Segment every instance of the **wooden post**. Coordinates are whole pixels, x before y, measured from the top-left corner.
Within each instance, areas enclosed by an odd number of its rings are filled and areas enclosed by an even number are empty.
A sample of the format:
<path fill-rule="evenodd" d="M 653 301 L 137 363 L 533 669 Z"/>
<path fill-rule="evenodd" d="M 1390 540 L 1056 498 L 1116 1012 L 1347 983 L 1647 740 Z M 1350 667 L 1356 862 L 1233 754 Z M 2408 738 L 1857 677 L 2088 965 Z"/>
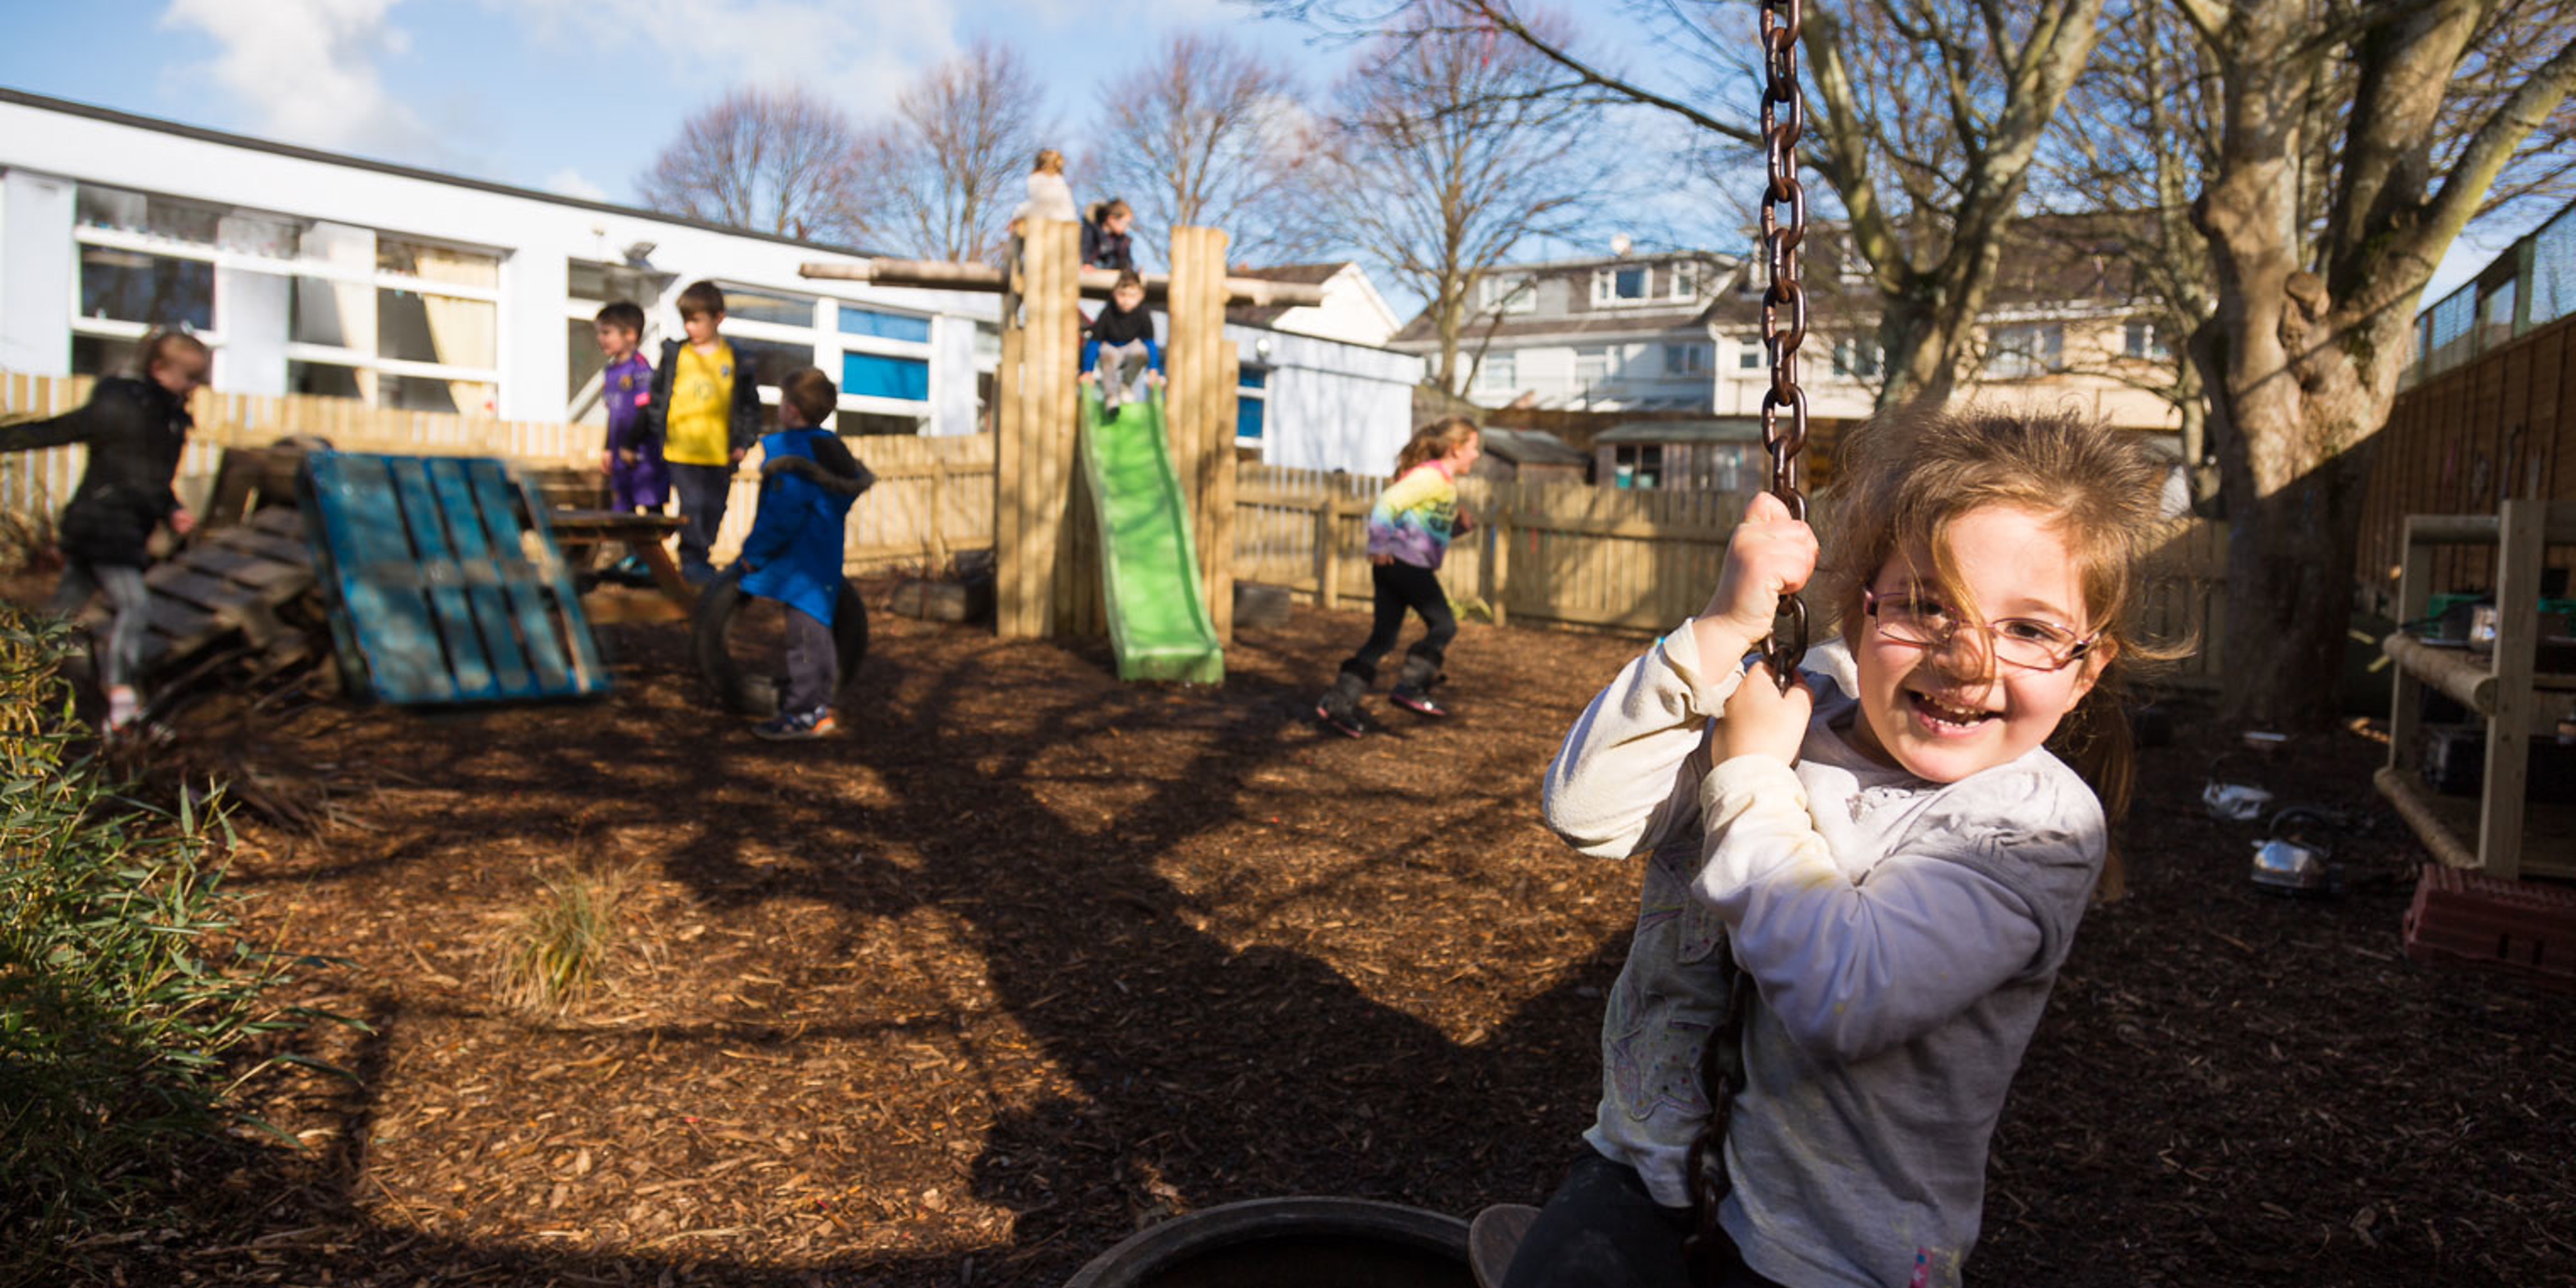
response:
<path fill-rule="evenodd" d="M 930 556 L 933 562 L 932 573 L 936 575 L 948 567 L 949 557 L 944 530 L 942 499 L 947 479 L 945 455 L 933 455 L 926 502 L 926 524 Z"/>
<path fill-rule="evenodd" d="M 1337 495 L 1327 495 L 1318 506 L 1317 513 L 1314 554 L 1317 583 L 1317 605 L 1328 610 L 1337 607 L 1337 586 L 1339 571 L 1337 536 L 1341 498 Z"/>
<path fill-rule="evenodd" d="M 2429 606 L 2434 553 L 2430 543 L 2419 544 L 2416 533 L 2417 517 L 2409 516 L 2402 522 L 2398 621 L 2401 627 L 2422 620 Z M 2402 771 L 2413 763 L 2420 724 L 2422 684 L 2404 665 L 2393 665 L 2388 768 Z"/>
<path fill-rule="evenodd" d="M 1513 532 L 1512 525 L 1513 511 L 1508 507 L 1498 507 L 1490 526 L 1490 555 L 1487 561 L 1487 600 L 1495 626 L 1507 625 L 1508 574 Z"/>
<path fill-rule="evenodd" d="M 1233 456 L 1231 441 L 1233 379 L 1223 355 L 1231 348 L 1223 334 L 1227 289 L 1225 270 L 1226 235 L 1219 229 L 1179 227 L 1172 229 L 1172 269 L 1168 296 L 1167 423 L 1174 464 L 1190 513 L 1201 592 L 1223 640 L 1230 620 L 1230 551 L 1219 544 L 1220 521 L 1230 542 Z"/>
<path fill-rule="evenodd" d="M 1074 471 L 1070 467 L 1075 410 L 1078 339 L 1073 283 L 1078 264 L 1074 223 L 1035 220 L 1021 245 L 1005 297 L 1002 362 L 997 372 L 996 498 L 997 632 L 1005 637 L 1034 638 L 1058 632 L 1065 618 L 1058 605 L 1067 503 Z"/>
<path fill-rule="evenodd" d="M 2502 502 L 2498 539 L 2496 590 L 2497 630 L 2492 661 L 2495 699 L 2488 717 L 2482 810 L 2477 849 L 2481 869 L 2488 875 L 2509 880 L 2520 878 L 2535 663 L 2540 570 L 2546 555 L 2542 532 L 2549 502 L 2544 499 L 2508 499 Z"/>
<path fill-rule="evenodd" d="M 1220 367 L 1214 389 L 1215 421 L 1207 464 L 1207 491 L 1200 522 L 1206 538 L 1201 542 L 1202 562 L 1206 568 L 1207 602 L 1220 645 L 1232 645 L 1236 501 L 1238 482 L 1235 442 L 1239 404 L 1240 352 L 1228 342 L 1219 346 Z"/>

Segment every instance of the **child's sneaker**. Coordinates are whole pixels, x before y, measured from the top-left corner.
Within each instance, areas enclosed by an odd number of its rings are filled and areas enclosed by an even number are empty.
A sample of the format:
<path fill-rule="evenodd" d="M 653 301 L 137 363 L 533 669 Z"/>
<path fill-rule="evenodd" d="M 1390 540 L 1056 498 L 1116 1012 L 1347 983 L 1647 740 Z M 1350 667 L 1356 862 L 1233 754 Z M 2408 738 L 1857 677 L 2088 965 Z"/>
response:
<path fill-rule="evenodd" d="M 1389 695 L 1394 703 L 1422 716 L 1438 718 L 1448 716 L 1451 712 L 1435 700 L 1427 691 L 1408 685 L 1398 684 Z"/>
<path fill-rule="evenodd" d="M 1323 727 L 1348 737 L 1357 738 L 1365 734 L 1366 726 L 1356 709 L 1345 703 L 1336 701 L 1337 695 L 1329 694 L 1315 706 L 1316 718 Z"/>
<path fill-rule="evenodd" d="M 799 740 L 817 738 L 836 732 L 837 722 L 829 706 L 805 712 L 783 712 L 756 726 L 754 731 L 757 736 L 770 740 Z"/>
<path fill-rule="evenodd" d="M 123 685 L 109 687 L 106 691 L 107 708 L 100 732 L 107 734 L 117 734 L 125 732 L 139 721 L 142 713 L 138 692 L 132 687 Z"/>

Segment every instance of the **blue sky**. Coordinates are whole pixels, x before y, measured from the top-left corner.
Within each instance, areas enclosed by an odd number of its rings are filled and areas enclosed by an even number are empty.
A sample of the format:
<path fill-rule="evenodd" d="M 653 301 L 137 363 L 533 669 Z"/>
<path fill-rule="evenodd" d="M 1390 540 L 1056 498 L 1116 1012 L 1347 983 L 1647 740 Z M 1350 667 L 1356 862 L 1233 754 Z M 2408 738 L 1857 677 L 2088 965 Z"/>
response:
<path fill-rule="evenodd" d="M 1097 87 L 1170 31 L 1219 27 L 1290 64 L 1319 86 L 1341 61 L 1337 53 L 1306 48 L 1303 32 L 1213 0 L 1121 0 L 1115 7 L 1064 0 L 646 0 L 612 5 L 572 0 L 89 0 L 19 8 L 0 47 L 0 85 L 184 122 L 508 183 L 622 202 L 634 200 L 633 180 L 691 110 L 739 85 L 800 83 L 828 95 L 861 121 L 881 116 L 906 80 L 982 35 L 1014 45 L 1042 75 L 1057 121 L 1072 123 L 1095 99 Z"/>
<path fill-rule="evenodd" d="M 576 0 L 88 0 L 13 7 L 7 39 L 0 41 L 0 85 L 168 119 L 502 182 L 631 203 L 634 178 L 692 110 L 740 83 L 800 83 L 829 95 L 862 122 L 880 116 L 909 77 L 981 36 L 1014 45 L 1042 78 L 1063 137 L 1074 140 L 1099 87 L 1174 30 L 1220 29 L 1275 58 L 1314 91 L 1331 81 L 1347 52 L 1310 44 L 1306 32 L 1228 0 L 639 0 L 613 5 Z M 2481 230 L 2453 250 L 2425 300 L 2464 280 L 2523 229 Z M 1722 226 L 1740 214 L 1713 210 Z"/>

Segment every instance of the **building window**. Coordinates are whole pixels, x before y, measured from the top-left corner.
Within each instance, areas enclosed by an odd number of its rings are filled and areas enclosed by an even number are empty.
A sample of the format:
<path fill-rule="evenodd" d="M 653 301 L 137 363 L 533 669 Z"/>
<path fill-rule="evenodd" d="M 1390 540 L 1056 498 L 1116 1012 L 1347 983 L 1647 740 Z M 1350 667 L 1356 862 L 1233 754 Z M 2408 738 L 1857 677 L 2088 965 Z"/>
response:
<path fill-rule="evenodd" d="M 1614 446 L 1614 485 L 1619 488 L 1654 489 L 1659 488 L 1663 467 L 1663 444 L 1620 444 Z"/>
<path fill-rule="evenodd" d="M 1739 337 L 1738 370 L 1756 370 L 1762 366 L 1764 357 L 1763 343 L 1758 335 Z"/>
<path fill-rule="evenodd" d="M 843 305 L 838 309 L 839 329 L 844 335 L 866 336 L 928 345 L 931 339 L 931 319 L 925 316 L 892 313 Z"/>
<path fill-rule="evenodd" d="M 927 360 L 863 352 L 843 353 L 841 391 L 844 395 L 926 402 L 929 396 L 929 364 Z"/>
<path fill-rule="evenodd" d="M 1264 439 L 1268 370 L 1257 366 L 1241 366 L 1239 370 L 1237 400 L 1237 421 L 1235 437 L 1238 446 L 1259 447 Z"/>
<path fill-rule="evenodd" d="M 651 361 L 652 347 L 659 338 L 655 330 L 656 307 L 675 276 L 621 265 L 573 261 L 568 264 L 566 315 L 567 365 L 567 421 L 601 424 L 603 391 L 596 387 L 606 361 L 598 349 L 595 325 L 596 315 L 606 304 L 620 302 L 636 305 L 645 313 L 645 327 L 637 342 L 639 351 Z"/>
<path fill-rule="evenodd" d="M 497 411 L 499 255 L 352 229 L 328 228 L 308 233 L 289 291 L 288 385 L 295 392 L 358 398 L 378 406 L 487 416 Z"/>
<path fill-rule="evenodd" d="M 1664 373 L 1668 376 L 1696 376 L 1706 374 L 1710 369 L 1711 345 L 1697 343 L 1683 343 L 1663 345 Z"/>
<path fill-rule="evenodd" d="M 1859 336 L 1844 336 L 1834 339 L 1831 354 L 1831 369 L 1834 376 L 1850 378 L 1875 378 L 1881 371 L 1882 350 L 1875 337 Z"/>
<path fill-rule="evenodd" d="M 2052 323 L 2015 323 L 1995 326 L 1989 333 L 1990 353 L 1986 368 L 1989 374 L 2003 378 L 2031 377 L 2061 369 L 2063 364 L 2063 324 Z"/>
<path fill-rule="evenodd" d="M 726 323 L 741 321 L 772 324 L 810 330 L 816 325 L 816 297 L 798 296 L 727 285 L 724 289 Z"/>
<path fill-rule="evenodd" d="M 1477 312 L 1501 315 L 1532 313 L 1536 307 L 1536 291 L 1534 279 L 1524 275 L 1490 276 L 1480 279 L 1477 286 Z"/>
<path fill-rule="evenodd" d="M 2131 320 L 2125 324 L 2123 351 L 2128 358 L 2162 361 L 2170 358 L 2169 347 L 2153 322 L 2145 320 Z"/>
<path fill-rule="evenodd" d="M 209 261 L 171 257 L 118 248 L 86 245 L 79 247 L 79 317 L 85 320 L 123 322 L 145 327 L 182 326 L 199 331 L 211 329 L 214 323 L 215 265 Z"/>
<path fill-rule="evenodd" d="M 71 374 L 94 376 L 136 374 L 140 372 L 140 341 L 103 336 L 75 334 L 71 342 Z"/>
<path fill-rule="evenodd" d="M 1507 350 L 1488 351 L 1478 363 L 1472 383 L 1473 391 L 1480 394 L 1497 395 L 1516 392 L 1518 388 L 1515 352 Z"/>
<path fill-rule="evenodd" d="M 1595 305 L 1620 306 L 1649 302 L 1650 271 L 1645 265 L 1598 268 L 1593 275 L 1592 298 Z"/>
<path fill-rule="evenodd" d="M 1666 268 L 1667 298 L 1685 301 L 1696 297 L 1697 265 L 1687 262 L 1676 262 Z"/>

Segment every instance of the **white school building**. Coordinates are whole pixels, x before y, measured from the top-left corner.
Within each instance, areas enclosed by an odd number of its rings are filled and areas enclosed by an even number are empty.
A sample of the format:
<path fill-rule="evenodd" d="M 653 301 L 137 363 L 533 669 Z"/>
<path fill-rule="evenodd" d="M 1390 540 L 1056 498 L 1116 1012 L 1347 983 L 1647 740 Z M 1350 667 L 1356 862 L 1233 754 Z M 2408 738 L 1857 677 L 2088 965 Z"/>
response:
<path fill-rule="evenodd" d="M 840 384 L 842 433 L 977 433 L 998 352 L 995 297 L 800 277 L 802 262 L 862 260 L 865 250 L 824 246 L 647 211 L 274 143 L 0 88 L 0 370 L 41 375 L 110 373 L 129 365 L 134 342 L 155 325 L 187 325 L 215 348 L 214 386 L 230 393 L 339 395 L 383 406 L 538 420 L 597 420 L 601 414 L 591 317 L 612 299 L 643 305 L 652 342 L 680 334 L 675 296 L 689 281 L 715 279 L 728 295 L 727 338 L 773 374 L 812 364 Z M 1270 464 L 1382 472 L 1407 437 L 1421 359 L 1365 343 L 1229 323 L 1243 366 L 1238 440 Z"/>

